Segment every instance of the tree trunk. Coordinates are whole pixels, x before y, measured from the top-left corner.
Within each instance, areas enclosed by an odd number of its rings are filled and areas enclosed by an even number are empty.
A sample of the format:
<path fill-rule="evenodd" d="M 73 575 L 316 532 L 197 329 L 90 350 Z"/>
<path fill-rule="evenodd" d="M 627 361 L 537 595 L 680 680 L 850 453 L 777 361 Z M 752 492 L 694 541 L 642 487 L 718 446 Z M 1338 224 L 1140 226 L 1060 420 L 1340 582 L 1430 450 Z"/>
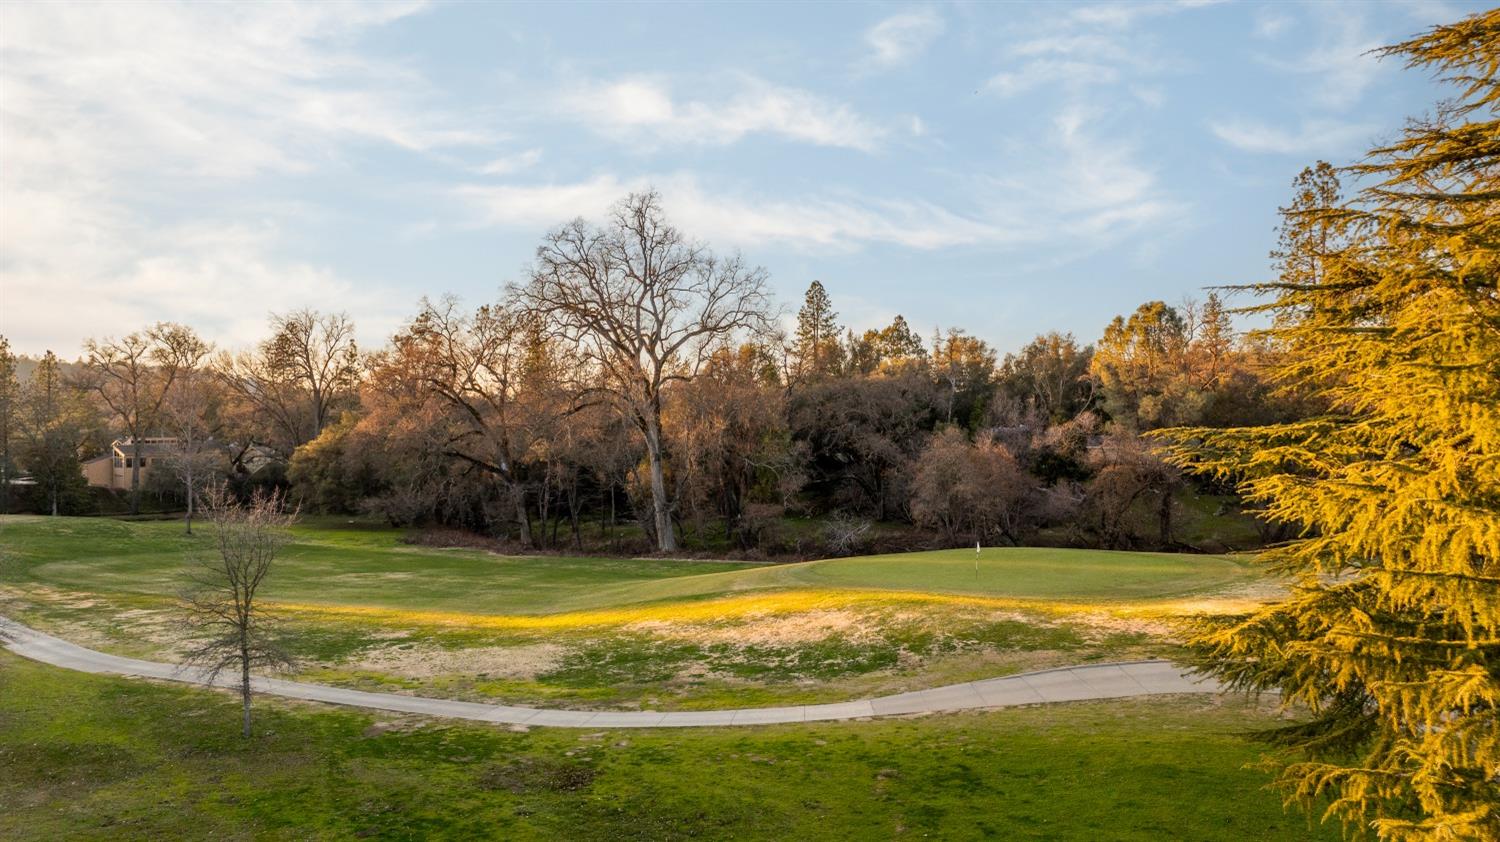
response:
<path fill-rule="evenodd" d="M 190 465 L 185 472 L 186 476 L 186 517 L 185 521 L 186 529 L 186 534 L 192 535 L 192 523 L 194 511 L 193 473 Z"/>
<path fill-rule="evenodd" d="M 513 488 L 513 493 L 516 503 L 516 515 L 520 533 L 520 542 L 527 547 L 533 547 L 534 543 L 524 487 L 517 483 Z"/>
<path fill-rule="evenodd" d="M 242 707 L 242 736 L 248 739 L 251 735 L 251 694 L 250 671 L 250 659 L 247 651 L 242 646 L 241 653 L 241 685 Z"/>
<path fill-rule="evenodd" d="M 652 502 L 659 552 L 670 552 L 678 550 L 665 483 L 664 468 L 659 419 L 649 419 L 645 437 L 650 465 Z"/>
<path fill-rule="evenodd" d="M 1170 486 L 1162 490 L 1158 514 L 1159 526 L 1159 539 L 1164 549 L 1173 544 L 1173 518 L 1172 507 L 1173 501 L 1172 490 Z"/>

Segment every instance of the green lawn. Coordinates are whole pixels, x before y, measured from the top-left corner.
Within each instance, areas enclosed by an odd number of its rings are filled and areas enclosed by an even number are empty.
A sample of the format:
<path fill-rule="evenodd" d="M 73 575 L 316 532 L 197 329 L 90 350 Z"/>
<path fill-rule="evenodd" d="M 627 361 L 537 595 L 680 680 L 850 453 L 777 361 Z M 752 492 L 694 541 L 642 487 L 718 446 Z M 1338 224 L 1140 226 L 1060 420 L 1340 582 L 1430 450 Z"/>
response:
<path fill-rule="evenodd" d="M 402 544 L 400 531 L 320 519 L 294 527 L 295 541 L 284 551 L 262 593 L 269 600 L 479 613 L 536 613 L 602 606 L 601 589 L 752 566 L 684 561 L 553 557 L 505 557 L 477 550 L 432 548 Z M 127 522 L 98 518 L 52 518 L 32 516 L 0 516 L 0 550 L 9 555 L 16 570 L 5 579 L 85 592 L 172 596 L 181 588 L 184 563 L 192 555 L 212 551 L 209 528 L 201 523 L 195 536 L 185 536 L 180 522 Z"/>
<path fill-rule="evenodd" d="M 91 839 L 567 839 L 571 840 L 992 838 L 1006 840 L 1334 840 L 1339 834 L 1282 810 L 1263 773 L 1247 768 L 1262 750 L 1239 736 L 1269 720 L 1243 703 L 1181 698 L 1051 706 L 903 720 L 754 728 L 587 732 L 541 729 L 525 733 L 259 700 L 257 736 L 239 740 L 234 701 L 221 693 L 60 671 L 0 653 L 0 838 L 18 840 Z"/>
<path fill-rule="evenodd" d="M 1178 598 L 1252 582 L 1257 574 L 1244 563 L 1225 557 L 1022 548 L 986 548 L 978 558 L 968 549 L 761 566 L 672 560 L 502 556 L 470 549 L 443 549 L 402 543 L 400 531 L 328 519 L 302 522 L 261 592 L 282 617 L 302 678 L 332 684 L 467 699 L 596 708 L 695 709 L 840 701 L 1088 661 L 1171 656 L 1177 651 L 1163 621 L 1107 621 L 1109 611 L 1165 612 Z M 134 657 L 173 661 L 187 650 L 176 595 L 188 556 L 211 551 L 209 528 L 188 539 L 177 522 L 0 516 L 0 612 L 93 648 Z"/>
<path fill-rule="evenodd" d="M 1243 562 L 1222 556 L 1008 547 L 1004 548 L 960 549 L 832 559 L 721 573 L 717 575 L 615 586 L 608 591 L 613 602 L 622 603 L 669 597 L 703 596 L 772 588 L 880 589 L 1056 601 L 1121 602 L 1169 598 L 1208 591 L 1252 579 L 1258 575 Z"/>
<path fill-rule="evenodd" d="M 300 525 L 263 592 L 267 600 L 488 614 L 537 614 L 604 608 L 674 599 L 698 599 L 752 591 L 817 588 L 902 590 L 1050 600 L 1124 601 L 1175 597 L 1246 581 L 1255 575 L 1242 563 L 1225 557 L 1038 548 L 986 548 L 977 559 L 973 550 L 951 550 L 761 566 L 664 560 L 551 557 L 504 557 L 478 551 L 404 545 L 397 530 L 354 527 L 326 521 Z M 104 519 L 0 516 L 0 548 L 20 564 L 8 579 L 85 592 L 170 596 L 179 590 L 184 559 L 210 549 L 207 529 L 189 539 L 175 522 L 123 522 Z"/>

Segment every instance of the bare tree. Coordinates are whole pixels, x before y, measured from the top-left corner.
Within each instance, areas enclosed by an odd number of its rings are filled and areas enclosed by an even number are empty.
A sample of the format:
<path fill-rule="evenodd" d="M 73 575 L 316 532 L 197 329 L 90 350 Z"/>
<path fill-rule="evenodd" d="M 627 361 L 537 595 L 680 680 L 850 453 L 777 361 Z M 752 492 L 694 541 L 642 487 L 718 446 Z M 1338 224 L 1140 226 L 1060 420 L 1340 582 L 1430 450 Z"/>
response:
<path fill-rule="evenodd" d="M 272 336 L 253 350 L 235 355 L 221 354 L 215 365 L 224 382 L 269 427 L 274 428 L 287 455 L 298 446 L 317 437 L 330 420 L 335 419 L 342 404 L 355 396 L 360 372 L 360 360 L 354 337 L 354 324 L 346 314 L 323 314 L 307 309 L 270 316 Z"/>
<path fill-rule="evenodd" d="M 251 670 L 258 667 L 286 668 L 291 665 L 291 658 L 278 644 L 274 624 L 255 599 L 279 552 L 291 540 L 287 529 L 295 520 L 296 514 L 285 510 L 280 493 L 258 494 L 247 503 L 240 503 L 222 484 L 210 490 L 204 500 L 207 516 L 214 527 L 214 554 L 195 561 L 189 575 L 189 587 L 183 597 L 188 621 L 201 643 L 190 653 L 185 664 L 203 668 L 212 682 L 227 669 L 237 670 L 243 711 L 242 736 L 251 736 Z"/>
<path fill-rule="evenodd" d="M 962 535 L 976 541 L 998 536 L 1013 544 L 1019 544 L 1024 532 L 1034 520 L 1034 511 L 1042 495 L 1035 481 L 1005 447 L 986 437 L 971 443 L 959 428 L 948 428 L 935 435 L 917 460 L 913 476 L 911 510 L 916 523 L 941 529 L 948 540 L 957 541 Z"/>
<path fill-rule="evenodd" d="M 531 528 L 527 466 L 532 451 L 552 432 L 560 416 L 570 412 L 567 400 L 556 400 L 554 353 L 533 315 L 503 303 L 483 306 L 471 317 L 459 312 L 455 299 L 447 298 L 436 304 L 424 301 L 423 310 L 396 342 L 422 348 L 419 376 L 423 385 L 448 411 L 444 452 L 496 478 L 514 509 L 522 544 L 537 545 Z"/>
<path fill-rule="evenodd" d="M 609 223 L 601 229 L 578 219 L 550 233 L 539 248 L 529 284 L 516 290 L 524 304 L 546 321 L 553 334 L 575 345 L 587 365 L 597 370 L 600 390 L 611 397 L 644 438 L 649 464 L 654 529 L 659 549 L 665 553 L 677 548 L 665 471 L 662 422 L 663 392 L 674 382 L 693 378 L 714 350 L 742 333 L 767 329 L 773 311 L 764 270 L 746 266 L 738 256 L 722 259 L 688 239 L 666 221 L 658 193 L 632 194 L 612 209 Z"/>
<path fill-rule="evenodd" d="M 140 479 L 144 440 L 159 424 L 162 406 L 183 369 L 197 365 L 207 353 L 207 347 L 189 327 L 163 322 L 120 339 L 88 340 L 85 344 L 87 357 L 80 385 L 98 395 L 131 439 L 131 482 L 130 513 L 139 513 Z"/>
<path fill-rule="evenodd" d="M 224 459 L 221 445 L 212 438 L 218 427 L 217 411 L 219 400 L 218 385 L 199 364 L 210 349 L 204 346 L 202 355 L 184 367 L 162 407 L 162 428 L 175 439 L 166 457 L 166 466 L 172 470 L 183 485 L 186 506 L 185 531 L 191 535 L 196 501 Z"/>

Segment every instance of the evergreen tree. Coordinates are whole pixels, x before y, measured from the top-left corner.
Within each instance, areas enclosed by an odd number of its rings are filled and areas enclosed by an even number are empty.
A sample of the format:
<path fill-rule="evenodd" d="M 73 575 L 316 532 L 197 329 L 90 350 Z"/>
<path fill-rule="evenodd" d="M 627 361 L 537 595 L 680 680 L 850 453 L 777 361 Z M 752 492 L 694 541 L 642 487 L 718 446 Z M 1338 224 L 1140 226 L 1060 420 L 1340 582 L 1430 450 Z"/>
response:
<path fill-rule="evenodd" d="M 1201 308 L 1198 329 L 1190 348 L 1195 378 L 1201 388 L 1217 388 L 1226 372 L 1227 362 L 1233 351 L 1236 338 L 1229 312 L 1216 292 L 1210 292 Z"/>
<path fill-rule="evenodd" d="M 1333 183 L 1321 166 L 1298 179 L 1299 198 L 1285 216 L 1280 280 L 1252 287 L 1271 300 L 1257 308 L 1276 316 L 1268 334 L 1282 349 L 1276 373 L 1281 383 L 1314 392 L 1329 408 L 1307 421 L 1251 428 L 1175 430 L 1165 435 L 1179 464 L 1240 482 L 1244 493 L 1278 520 L 1300 528 L 1301 538 L 1264 554 L 1263 559 L 1295 580 L 1293 595 L 1228 625 L 1205 626 L 1193 643 L 1204 667 L 1237 687 L 1280 691 L 1283 704 L 1307 707 L 1312 718 L 1274 734 L 1299 751 L 1281 770 L 1288 796 L 1309 807 L 1321 800 L 1348 826 L 1390 840 L 1500 840 L 1500 389 L 1500 81 L 1500 9 L 1440 27 L 1382 52 L 1457 82 L 1463 91 L 1349 170 L 1370 184 L 1353 203 L 1330 203 Z"/>
<path fill-rule="evenodd" d="M 79 463 L 79 450 L 87 436 L 86 409 L 79 393 L 64 382 L 60 363 L 53 352 L 47 351 L 34 370 L 22 396 L 22 416 L 24 439 L 21 457 L 35 482 L 35 508 L 53 514 L 70 513 L 80 505 L 87 488 Z"/>
<path fill-rule="evenodd" d="M 837 374 L 842 367 L 843 350 L 839 342 L 841 331 L 829 297 L 821 282 L 814 280 L 806 292 L 804 303 L 798 313 L 794 353 L 795 373 L 802 378 Z"/>

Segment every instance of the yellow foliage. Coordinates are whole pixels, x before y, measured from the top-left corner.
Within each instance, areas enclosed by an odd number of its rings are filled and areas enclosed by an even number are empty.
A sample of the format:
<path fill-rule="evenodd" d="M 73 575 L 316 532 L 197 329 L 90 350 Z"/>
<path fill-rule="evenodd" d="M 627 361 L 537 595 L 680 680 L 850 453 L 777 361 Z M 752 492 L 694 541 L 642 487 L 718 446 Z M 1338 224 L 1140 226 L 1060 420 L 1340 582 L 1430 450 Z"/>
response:
<path fill-rule="evenodd" d="M 1298 580 L 1294 595 L 1232 624 L 1207 626 L 1194 642 L 1206 666 L 1245 688 L 1281 690 L 1284 702 L 1308 705 L 1315 719 L 1280 732 L 1280 739 L 1303 750 L 1307 760 L 1285 766 L 1281 777 L 1290 797 L 1309 805 L 1320 800 L 1353 831 L 1391 840 L 1500 840 L 1500 394 L 1500 81 L 1500 10 L 1491 10 L 1386 50 L 1415 66 L 1443 72 L 1463 93 L 1349 170 L 1370 183 L 1356 203 L 1294 207 L 1287 225 L 1316 230 L 1278 283 L 1258 286 L 1276 320 L 1268 335 L 1284 353 L 1277 374 L 1284 384 L 1317 396 L 1328 411 L 1307 421 L 1259 428 L 1174 430 L 1164 435 L 1178 464 L 1235 481 L 1274 518 L 1297 525 L 1302 537 L 1265 554 L 1265 561 Z"/>

